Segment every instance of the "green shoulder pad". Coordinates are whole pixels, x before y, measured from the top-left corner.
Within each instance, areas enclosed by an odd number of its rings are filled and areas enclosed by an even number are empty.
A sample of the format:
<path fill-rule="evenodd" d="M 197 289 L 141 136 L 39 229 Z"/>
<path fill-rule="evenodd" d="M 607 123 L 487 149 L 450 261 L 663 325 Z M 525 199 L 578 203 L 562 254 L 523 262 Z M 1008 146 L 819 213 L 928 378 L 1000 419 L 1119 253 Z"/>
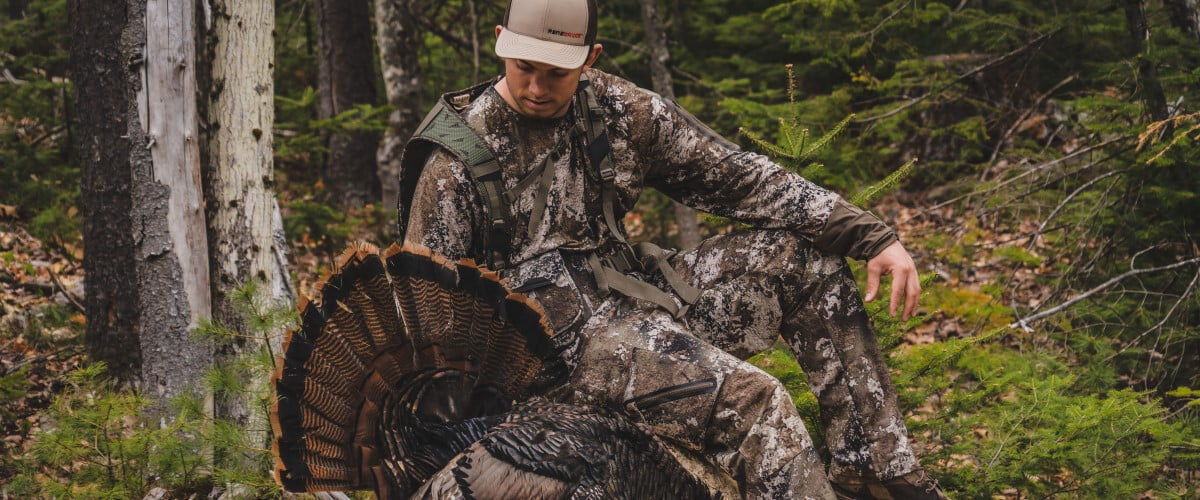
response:
<path fill-rule="evenodd" d="M 469 166 L 477 165 L 493 159 L 493 154 L 483 141 L 465 122 L 453 109 L 443 103 L 439 103 L 426 119 L 414 137 L 435 142 L 448 150 Z"/>

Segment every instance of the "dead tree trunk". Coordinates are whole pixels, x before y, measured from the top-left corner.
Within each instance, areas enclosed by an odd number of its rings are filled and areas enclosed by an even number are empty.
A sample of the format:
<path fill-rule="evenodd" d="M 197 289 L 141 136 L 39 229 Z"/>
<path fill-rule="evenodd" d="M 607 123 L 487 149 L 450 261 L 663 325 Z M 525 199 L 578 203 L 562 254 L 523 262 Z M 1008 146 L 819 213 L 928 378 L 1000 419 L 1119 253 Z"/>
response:
<path fill-rule="evenodd" d="M 670 71 L 670 59 L 666 35 L 659 20 L 657 0 L 639 0 L 644 28 L 647 48 L 649 52 L 653 89 L 665 98 L 674 99 L 673 80 Z M 700 244 L 700 236 L 696 214 L 694 210 L 678 202 L 672 202 L 679 236 L 680 248 L 691 248 Z"/>
<path fill-rule="evenodd" d="M 208 132 L 204 153 L 204 185 L 207 204 L 210 273 L 212 282 L 213 321 L 246 334 L 250 331 L 230 298 L 237 289 L 253 279 L 261 283 L 262 298 L 281 304 L 292 300 L 286 262 L 277 261 L 279 250 L 275 237 L 278 208 L 272 191 L 273 169 L 272 129 L 274 118 L 273 52 L 274 0 L 202 0 L 208 2 L 211 24 L 206 25 L 205 52 L 201 66 L 206 72 L 200 88 Z M 252 380 L 244 394 L 214 401 L 214 416 L 235 422 L 249 431 L 256 446 L 266 445 L 267 418 L 253 403 L 268 390 L 266 377 Z M 277 353 L 282 332 L 265 332 L 262 338 L 242 338 L 216 350 L 217 363 L 226 363 L 243 354 L 268 349 Z"/>
<path fill-rule="evenodd" d="M 1173 26 L 1189 34 L 1200 43 L 1200 0 L 1163 0 L 1170 21 Z"/>
<path fill-rule="evenodd" d="M 374 104 L 376 97 L 368 0 L 315 0 L 318 23 L 318 60 L 319 114 L 321 118 L 330 118 L 351 109 L 357 104 Z M 377 201 L 380 196 L 380 184 L 377 176 L 375 160 L 378 137 L 377 133 L 364 131 L 331 134 L 327 142 L 328 154 L 323 173 L 324 183 L 335 201 L 346 207 L 354 207 Z"/>
<path fill-rule="evenodd" d="M 24 18 L 24 13 L 28 3 L 28 0 L 9 0 L 8 7 L 8 16 L 10 20 L 14 20 Z"/>
<path fill-rule="evenodd" d="M 1143 8 L 1143 0 L 1124 0 L 1124 7 L 1132 44 L 1138 60 L 1138 94 L 1145 105 L 1150 116 L 1157 121 L 1163 120 L 1168 117 L 1168 113 L 1165 94 L 1158 78 L 1156 68 L 1153 61 L 1145 55 L 1145 44 L 1150 36 Z"/>
<path fill-rule="evenodd" d="M 110 362 L 116 377 L 140 385 L 143 393 L 158 401 L 197 390 L 202 372 L 212 363 L 211 347 L 190 337 L 190 329 L 210 311 L 208 256 L 201 189 L 196 106 L 194 4 L 192 0 L 127 0 L 114 3 L 70 0 L 69 13 L 72 30 L 71 67 L 76 89 L 76 158 L 81 167 L 88 325 L 87 343 L 95 356 Z"/>
<path fill-rule="evenodd" d="M 375 0 L 375 16 L 377 32 L 377 40 L 388 102 L 394 108 L 389 118 L 389 125 L 380 143 L 377 153 L 378 175 L 382 188 L 383 207 L 389 211 L 397 208 L 399 192 L 400 156 L 404 145 L 422 118 L 421 83 L 419 60 L 420 36 L 412 9 L 412 0 Z"/>

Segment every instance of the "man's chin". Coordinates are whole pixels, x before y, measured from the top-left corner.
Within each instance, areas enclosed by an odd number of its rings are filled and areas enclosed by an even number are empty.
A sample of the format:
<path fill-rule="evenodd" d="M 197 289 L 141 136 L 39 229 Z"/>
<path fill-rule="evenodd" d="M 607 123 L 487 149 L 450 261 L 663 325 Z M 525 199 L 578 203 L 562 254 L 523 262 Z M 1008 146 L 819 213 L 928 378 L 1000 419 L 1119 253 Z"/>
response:
<path fill-rule="evenodd" d="M 522 115 L 531 118 L 546 119 L 553 118 L 561 114 L 560 112 L 563 111 L 563 107 L 554 107 L 550 106 L 540 107 L 535 107 L 523 104 L 520 110 Z"/>

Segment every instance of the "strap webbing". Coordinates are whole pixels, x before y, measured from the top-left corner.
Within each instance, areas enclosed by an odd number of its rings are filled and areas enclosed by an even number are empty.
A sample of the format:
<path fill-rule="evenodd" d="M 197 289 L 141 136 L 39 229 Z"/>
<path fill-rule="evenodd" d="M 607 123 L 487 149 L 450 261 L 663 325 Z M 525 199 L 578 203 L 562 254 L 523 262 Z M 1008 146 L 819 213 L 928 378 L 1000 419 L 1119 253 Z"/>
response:
<path fill-rule="evenodd" d="M 669 258 L 678 252 L 666 250 L 650 242 L 641 242 L 636 245 L 634 249 L 639 258 L 650 267 L 655 267 L 661 272 L 668 285 L 672 287 L 684 303 L 693 304 L 701 292 L 696 288 L 685 282 L 668 262 Z"/>
<path fill-rule="evenodd" d="M 603 264 L 598 257 L 593 254 L 588 256 L 588 262 L 596 281 L 598 290 L 602 296 L 607 296 L 612 289 L 626 296 L 649 301 L 669 312 L 676 318 L 682 317 L 688 310 L 690 303 L 686 303 L 681 306 L 667 293 L 644 281 L 634 278 Z"/>
<path fill-rule="evenodd" d="M 583 91 L 576 94 L 576 109 L 580 110 L 579 123 L 586 133 L 588 160 L 594 174 L 600 181 L 602 210 L 605 223 L 609 231 L 617 241 L 616 253 L 604 259 L 609 266 L 602 265 L 599 258 L 592 256 L 588 258 L 599 288 L 606 294 L 610 288 L 629 296 L 650 301 L 670 312 L 677 318 L 682 316 L 701 292 L 683 281 L 667 261 L 674 254 L 648 242 L 639 243 L 636 248 L 631 247 L 626 240 L 617 220 L 615 206 L 617 197 L 611 147 L 606 128 L 604 110 L 598 101 L 585 74 L 580 85 Z M 666 293 L 654 286 L 625 274 L 630 271 L 647 271 L 651 268 L 656 268 L 684 303 L 682 308 Z"/>

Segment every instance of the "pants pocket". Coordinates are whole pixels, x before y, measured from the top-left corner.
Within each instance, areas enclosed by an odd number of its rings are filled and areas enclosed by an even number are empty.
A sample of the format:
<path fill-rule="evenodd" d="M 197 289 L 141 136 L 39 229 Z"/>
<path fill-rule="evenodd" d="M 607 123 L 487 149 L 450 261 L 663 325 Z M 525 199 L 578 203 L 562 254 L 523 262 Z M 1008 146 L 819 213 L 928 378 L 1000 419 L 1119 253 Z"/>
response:
<path fill-rule="evenodd" d="M 705 433 L 712 418 L 717 396 L 723 377 L 721 373 L 706 369 L 692 362 L 642 348 L 634 348 L 629 380 L 624 392 L 623 404 L 628 411 L 650 426 L 656 435 L 676 441 L 688 448 L 698 452 L 702 447 Z"/>

